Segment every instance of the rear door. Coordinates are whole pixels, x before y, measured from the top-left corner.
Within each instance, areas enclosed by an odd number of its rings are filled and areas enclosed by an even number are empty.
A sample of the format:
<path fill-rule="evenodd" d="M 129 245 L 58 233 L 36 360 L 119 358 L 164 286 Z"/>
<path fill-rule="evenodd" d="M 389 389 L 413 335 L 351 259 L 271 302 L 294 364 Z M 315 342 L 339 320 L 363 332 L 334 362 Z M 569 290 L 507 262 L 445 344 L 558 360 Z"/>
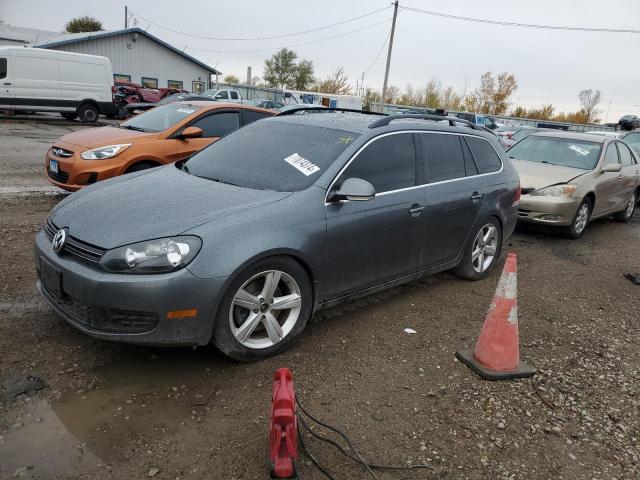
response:
<path fill-rule="evenodd" d="M 623 190 L 623 176 L 622 172 L 601 172 L 597 180 L 596 191 L 596 203 L 593 214 L 597 215 L 613 211 L 621 207 L 624 201 Z M 614 142 L 610 142 L 605 148 L 601 167 L 603 167 L 609 164 L 620 164 L 618 151 Z"/>
<path fill-rule="evenodd" d="M 8 54 L 4 56 L 0 56 L 0 109 L 12 110 L 13 108 L 12 102 L 13 90 L 11 73 L 10 68 L 10 62 L 11 58 Z"/>
<path fill-rule="evenodd" d="M 621 166 L 623 197 L 624 195 L 623 201 L 627 202 L 638 183 L 640 173 L 639 172 L 639 168 L 633 155 L 628 146 L 621 142 L 616 142 L 618 150 Z"/>
<path fill-rule="evenodd" d="M 176 139 L 177 147 L 175 161 L 183 159 L 193 154 L 224 136 L 240 128 L 240 114 L 237 110 L 226 109 L 222 110 L 217 110 L 199 117 L 183 127 L 191 126 L 200 128 L 204 131 L 202 137 L 196 138 L 180 139 Z"/>
<path fill-rule="evenodd" d="M 480 176 L 468 146 L 461 135 L 436 132 L 425 132 L 417 134 L 423 160 L 426 167 L 427 199 L 426 220 L 426 241 L 419 263 L 419 270 L 425 270 L 455 260 L 459 255 L 483 205 L 486 192 L 485 176 Z M 479 139 L 490 146 L 486 140 Z"/>

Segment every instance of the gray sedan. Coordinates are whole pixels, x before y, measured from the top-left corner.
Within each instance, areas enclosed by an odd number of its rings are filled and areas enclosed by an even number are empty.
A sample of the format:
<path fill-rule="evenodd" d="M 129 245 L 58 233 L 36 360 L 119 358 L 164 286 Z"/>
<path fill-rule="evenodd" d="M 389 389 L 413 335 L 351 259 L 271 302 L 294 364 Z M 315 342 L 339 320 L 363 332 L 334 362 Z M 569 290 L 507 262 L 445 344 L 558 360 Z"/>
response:
<path fill-rule="evenodd" d="M 60 202 L 36 237 L 35 248 L 40 293 L 68 322 L 88 334 L 100 338 L 141 344 L 198 346 L 211 343 L 235 360 L 253 360 L 275 353 L 290 344 L 318 309 L 448 268 L 468 279 L 482 279 L 496 264 L 503 242 L 515 228 L 520 191 L 517 173 L 492 136 L 472 128 L 445 125 L 425 119 L 421 121 L 327 110 L 323 113 L 286 115 L 255 122 L 211 145 L 184 162 L 135 173 L 92 185 Z"/>

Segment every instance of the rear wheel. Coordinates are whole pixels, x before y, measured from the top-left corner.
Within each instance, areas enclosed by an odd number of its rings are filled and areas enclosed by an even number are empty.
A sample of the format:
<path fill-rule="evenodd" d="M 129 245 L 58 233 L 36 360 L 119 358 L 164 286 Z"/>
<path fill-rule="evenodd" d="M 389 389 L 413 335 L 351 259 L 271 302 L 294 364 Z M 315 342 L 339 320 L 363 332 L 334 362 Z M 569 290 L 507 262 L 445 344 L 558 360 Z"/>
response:
<path fill-rule="evenodd" d="M 76 119 L 78 117 L 78 113 L 76 112 L 61 112 L 61 116 L 66 119 L 71 121 Z"/>
<path fill-rule="evenodd" d="M 566 233 L 569 238 L 576 239 L 580 238 L 584 232 L 589 221 L 592 207 L 591 201 L 588 197 L 583 200 L 578 209 L 571 225 L 566 229 Z"/>
<path fill-rule="evenodd" d="M 85 103 L 79 107 L 77 113 L 80 121 L 84 123 L 96 123 L 98 119 L 99 115 L 99 111 L 97 106 L 89 103 Z"/>
<path fill-rule="evenodd" d="M 235 279 L 226 292 L 220 305 L 214 326 L 213 344 L 226 355 L 238 361 L 250 361 L 265 358 L 286 348 L 304 329 L 312 313 L 312 289 L 310 281 L 304 269 L 296 262 L 288 257 L 273 257 L 259 262 L 246 270 Z"/>
<path fill-rule="evenodd" d="M 490 217 L 478 228 L 470 238 L 472 239 L 465 247 L 465 251 L 460 264 L 453 270 L 455 274 L 470 280 L 478 280 L 486 277 L 496 264 L 496 260 L 500 255 L 502 244 L 502 231 L 500 223 L 494 217 Z"/>
<path fill-rule="evenodd" d="M 634 214 L 638 201 L 637 192 L 634 191 L 631 196 L 624 210 L 616 213 L 613 216 L 616 221 L 622 222 L 626 223 L 630 221 Z"/>

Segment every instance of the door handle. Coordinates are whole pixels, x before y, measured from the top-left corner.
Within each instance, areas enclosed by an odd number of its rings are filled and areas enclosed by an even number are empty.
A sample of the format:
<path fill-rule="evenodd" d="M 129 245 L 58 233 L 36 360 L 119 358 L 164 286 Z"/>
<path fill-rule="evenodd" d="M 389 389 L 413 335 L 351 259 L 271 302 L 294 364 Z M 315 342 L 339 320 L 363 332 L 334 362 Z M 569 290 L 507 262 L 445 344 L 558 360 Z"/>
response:
<path fill-rule="evenodd" d="M 471 197 L 471 199 L 473 202 L 477 202 L 483 199 L 483 195 L 477 192 L 474 192 Z"/>
<path fill-rule="evenodd" d="M 414 204 L 409 211 L 410 214 L 414 217 L 418 217 L 424 209 L 425 207 L 418 204 Z"/>
<path fill-rule="evenodd" d="M 12 83 L 10 82 L 4 82 L 3 85 L 12 85 Z"/>

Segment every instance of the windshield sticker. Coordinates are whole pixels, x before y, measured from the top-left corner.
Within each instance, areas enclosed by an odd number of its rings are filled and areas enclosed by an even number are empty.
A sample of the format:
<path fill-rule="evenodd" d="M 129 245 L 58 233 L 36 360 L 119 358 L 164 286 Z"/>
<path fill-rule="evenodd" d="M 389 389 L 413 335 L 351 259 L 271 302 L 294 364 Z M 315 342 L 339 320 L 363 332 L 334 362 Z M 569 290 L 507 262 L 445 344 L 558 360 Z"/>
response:
<path fill-rule="evenodd" d="M 309 160 L 303 157 L 297 153 L 295 153 L 285 158 L 284 157 L 284 161 L 291 165 L 306 176 L 308 176 L 316 172 L 321 169 L 319 167 Z"/>
<path fill-rule="evenodd" d="M 589 151 L 576 145 L 574 145 L 572 144 L 569 148 L 584 156 L 587 156 L 589 153 Z"/>
<path fill-rule="evenodd" d="M 194 109 L 184 108 L 180 108 L 176 111 L 179 112 L 189 114 L 193 113 L 195 111 Z"/>
<path fill-rule="evenodd" d="M 343 143 L 346 145 L 347 145 L 352 141 L 355 139 L 351 136 L 346 136 L 348 137 L 340 137 L 338 138 L 338 142 Z"/>

